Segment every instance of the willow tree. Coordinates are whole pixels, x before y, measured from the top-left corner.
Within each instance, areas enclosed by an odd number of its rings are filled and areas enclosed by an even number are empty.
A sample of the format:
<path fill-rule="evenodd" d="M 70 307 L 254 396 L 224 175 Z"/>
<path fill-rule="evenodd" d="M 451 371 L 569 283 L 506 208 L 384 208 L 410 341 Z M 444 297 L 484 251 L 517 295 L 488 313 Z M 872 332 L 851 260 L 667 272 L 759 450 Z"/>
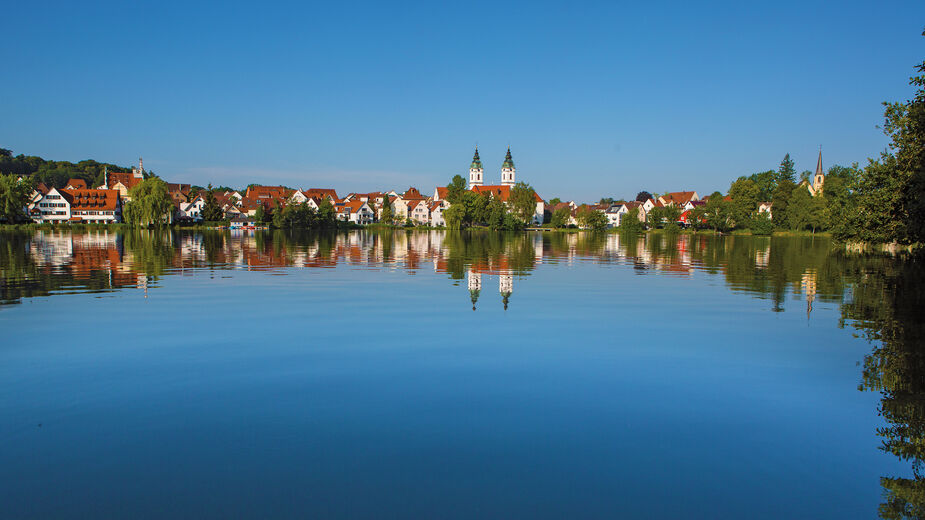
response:
<path fill-rule="evenodd" d="M 169 222 L 169 218 L 174 206 L 165 182 L 157 177 L 149 177 L 138 184 L 129 191 L 130 201 L 126 206 L 125 216 L 127 221 L 135 226 L 146 227 L 152 225 L 159 226 Z"/>
<path fill-rule="evenodd" d="M 27 179 L 20 180 L 16 175 L 0 175 L 0 220 L 10 222 L 18 220 L 23 217 L 23 210 L 28 203 L 33 189 L 31 181 Z"/>

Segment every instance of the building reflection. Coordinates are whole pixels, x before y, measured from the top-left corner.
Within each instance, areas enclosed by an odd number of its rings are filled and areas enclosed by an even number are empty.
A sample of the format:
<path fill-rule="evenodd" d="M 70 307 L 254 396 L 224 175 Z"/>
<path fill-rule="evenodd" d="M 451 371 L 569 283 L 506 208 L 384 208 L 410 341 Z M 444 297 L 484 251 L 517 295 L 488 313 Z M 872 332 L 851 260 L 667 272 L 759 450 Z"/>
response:
<path fill-rule="evenodd" d="M 229 231 L 117 231 L 105 230 L 77 233 L 44 230 L 29 234 L 6 233 L 4 239 L 15 247 L 0 251 L 0 268 L 5 272 L 0 284 L 0 303 L 15 303 L 26 297 L 68 292 L 138 289 L 145 295 L 153 296 L 162 276 L 189 275 L 200 269 L 272 270 L 284 275 L 292 269 L 327 269 L 342 266 L 364 269 L 401 271 L 413 276 L 425 269 L 446 276 L 457 285 L 465 278 L 473 310 L 477 310 L 484 283 L 497 283 L 503 311 L 510 307 L 515 277 L 524 280 L 541 264 L 575 265 L 584 262 L 630 266 L 636 274 L 693 277 L 697 272 L 723 276 L 729 288 L 775 299 L 774 310 L 783 310 L 787 291 L 805 297 L 809 313 L 817 299 L 838 301 L 845 288 L 837 276 L 819 277 L 831 255 L 825 244 L 801 244 L 797 238 L 782 241 L 681 234 L 632 235 L 577 233 L 549 233 L 511 234 L 479 232 L 406 231 L 327 233 L 237 230 Z"/>

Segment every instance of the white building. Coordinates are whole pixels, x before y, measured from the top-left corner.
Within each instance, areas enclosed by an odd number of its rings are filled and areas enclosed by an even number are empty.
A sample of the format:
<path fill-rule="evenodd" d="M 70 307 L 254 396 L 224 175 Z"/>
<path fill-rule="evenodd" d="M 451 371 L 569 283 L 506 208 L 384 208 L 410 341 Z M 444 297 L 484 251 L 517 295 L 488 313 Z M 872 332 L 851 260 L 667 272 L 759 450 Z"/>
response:
<path fill-rule="evenodd" d="M 89 189 L 76 189 L 72 190 L 52 188 L 36 202 L 31 212 L 32 219 L 37 223 L 52 222 L 100 223 L 108 223 L 121 222 L 121 213 L 122 205 L 119 190 Z"/>

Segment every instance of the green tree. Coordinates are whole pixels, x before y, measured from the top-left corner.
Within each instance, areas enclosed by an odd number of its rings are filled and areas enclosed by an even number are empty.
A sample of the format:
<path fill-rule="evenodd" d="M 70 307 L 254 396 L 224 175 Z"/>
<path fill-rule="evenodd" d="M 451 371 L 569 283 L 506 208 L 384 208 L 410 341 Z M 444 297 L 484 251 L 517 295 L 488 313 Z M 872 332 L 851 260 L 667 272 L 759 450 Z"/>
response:
<path fill-rule="evenodd" d="M 267 222 L 267 217 L 265 209 L 264 210 L 263 204 L 259 204 L 255 211 L 254 219 L 258 223 L 262 224 Z"/>
<path fill-rule="evenodd" d="M 729 195 L 731 199 L 731 214 L 734 226 L 744 228 L 749 226 L 752 217 L 758 206 L 760 196 L 760 192 L 759 188 L 754 181 L 741 177 L 730 185 Z"/>
<path fill-rule="evenodd" d="M 31 179 L 24 178 L 21 182 L 15 174 L 5 175 L 0 174 L 0 221 L 9 222 L 14 222 L 25 218 L 24 209 L 29 202 L 33 188 Z"/>
<path fill-rule="evenodd" d="M 205 192 L 202 214 L 203 220 L 213 222 L 219 221 L 224 219 L 224 213 L 216 198 L 211 184 L 209 184 Z"/>
<path fill-rule="evenodd" d="M 751 230 L 754 235 L 770 235 L 774 229 L 774 224 L 771 218 L 767 212 L 759 212 L 751 222 Z"/>
<path fill-rule="evenodd" d="M 562 202 L 560 198 L 556 197 L 549 200 L 548 203 L 549 206 L 554 206 Z"/>
<path fill-rule="evenodd" d="M 715 231 L 722 232 L 728 231 L 731 227 L 731 203 L 725 200 L 722 194 L 718 191 L 711 194 L 705 208 L 705 214 L 707 225 Z"/>
<path fill-rule="evenodd" d="M 794 163 L 790 157 L 788 152 L 780 163 L 777 173 L 776 184 L 787 181 L 794 183 L 796 172 L 794 167 Z"/>
<path fill-rule="evenodd" d="M 776 227 L 780 229 L 789 229 L 788 215 L 791 195 L 798 186 L 789 180 L 784 180 L 779 182 L 772 196 L 772 219 Z"/>
<path fill-rule="evenodd" d="M 131 200 L 128 204 L 131 208 L 128 213 L 131 218 L 130 223 L 135 226 L 146 227 L 152 225 L 159 226 L 167 223 L 170 215 L 174 208 L 173 201 L 168 192 L 166 183 L 155 175 L 143 180 L 128 192 Z"/>
<path fill-rule="evenodd" d="M 671 231 L 675 231 L 679 230 L 679 221 L 682 210 L 676 205 L 670 205 L 662 208 L 662 215 L 664 219 L 664 228 Z"/>
<path fill-rule="evenodd" d="M 317 214 L 317 221 L 319 226 L 326 228 L 332 228 L 336 226 L 336 215 L 335 208 L 327 197 L 319 206 Z"/>
<path fill-rule="evenodd" d="M 489 202 L 486 212 L 487 216 L 486 223 L 490 228 L 496 230 L 505 228 L 506 219 L 505 218 L 509 216 L 503 203 L 497 198 L 492 198 Z"/>
<path fill-rule="evenodd" d="M 665 219 L 665 206 L 655 206 L 647 213 L 646 218 L 646 223 L 649 229 L 655 229 L 663 227 Z"/>
<path fill-rule="evenodd" d="M 529 184 L 522 182 L 518 182 L 511 190 L 508 202 L 510 206 L 511 214 L 525 224 L 529 224 L 532 220 L 535 214 L 537 205 L 535 191 Z"/>
<path fill-rule="evenodd" d="M 915 67 L 918 74 L 910 79 L 910 84 L 916 88 L 913 98 L 905 102 L 884 103 L 884 133 L 891 138 L 888 151 L 884 151 L 878 160 L 871 160 L 857 182 L 857 205 L 851 216 L 852 224 L 849 229 L 854 230 L 852 238 L 873 242 L 888 242 L 895 241 L 906 243 L 925 241 L 925 61 Z"/>
<path fill-rule="evenodd" d="M 555 210 L 552 215 L 551 220 L 551 224 L 556 228 L 563 228 L 567 227 L 571 214 L 569 207 L 562 207 Z"/>
<path fill-rule="evenodd" d="M 388 198 L 388 195 L 385 194 L 382 207 L 380 211 L 380 215 L 379 219 L 381 223 L 392 225 L 394 219 L 392 205 Z"/>
<path fill-rule="evenodd" d="M 778 173 L 773 170 L 769 170 L 764 172 L 759 172 L 751 175 L 748 179 L 755 183 L 758 190 L 758 196 L 759 202 L 770 201 L 778 183 Z"/>
<path fill-rule="evenodd" d="M 595 230 L 605 229 L 607 222 L 606 216 L 601 212 L 584 204 L 579 207 L 575 218 L 580 228 Z M 600 224 L 601 219 L 597 218 L 599 216 L 603 218 L 603 225 Z"/>
<path fill-rule="evenodd" d="M 632 208 L 621 217 L 619 228 L 621 231 L 628 232 L 639 232 L 643 230 L 643 224 L 639 217 L 640 208 Z"/>
<path fill-rule="evenodd" d="M 465 220 L 465 207 L 461 204 L 452 205 L 442 212 L 447 228 L 453 230 L 458 230 L 463 227 Z"/>
<path fill-rule="evenodd" d="M 461 201 L 463 194 L 466 190 L 466 181 L 462 175 L 455 175 L 447 187 L 447 193 L 446 200 L 452 204 L 456 204 Z"/>

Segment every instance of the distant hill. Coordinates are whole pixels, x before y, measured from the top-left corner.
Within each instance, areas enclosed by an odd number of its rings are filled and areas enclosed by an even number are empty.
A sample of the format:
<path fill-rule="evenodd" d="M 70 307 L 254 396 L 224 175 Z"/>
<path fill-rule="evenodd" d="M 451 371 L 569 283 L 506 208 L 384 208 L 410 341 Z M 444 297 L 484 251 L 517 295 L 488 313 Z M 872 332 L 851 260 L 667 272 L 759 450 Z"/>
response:
<path fill-rule="evenodd" d="M 101 163 L 94 160 L 84 160 L 77 163 L 47 160 L 37 156 L 13 155 L 11 150 L 0 148 L 0 174 L 12 174 L 31 177 L 35 183 L 42 182 L 51 187 L 63 188 L 71 178 L 83 179 L 90 186 L 98 186 L 102 184 L 104 166 L 111 172 L 131 172 L 131 168 L 107 163 Z"/>

